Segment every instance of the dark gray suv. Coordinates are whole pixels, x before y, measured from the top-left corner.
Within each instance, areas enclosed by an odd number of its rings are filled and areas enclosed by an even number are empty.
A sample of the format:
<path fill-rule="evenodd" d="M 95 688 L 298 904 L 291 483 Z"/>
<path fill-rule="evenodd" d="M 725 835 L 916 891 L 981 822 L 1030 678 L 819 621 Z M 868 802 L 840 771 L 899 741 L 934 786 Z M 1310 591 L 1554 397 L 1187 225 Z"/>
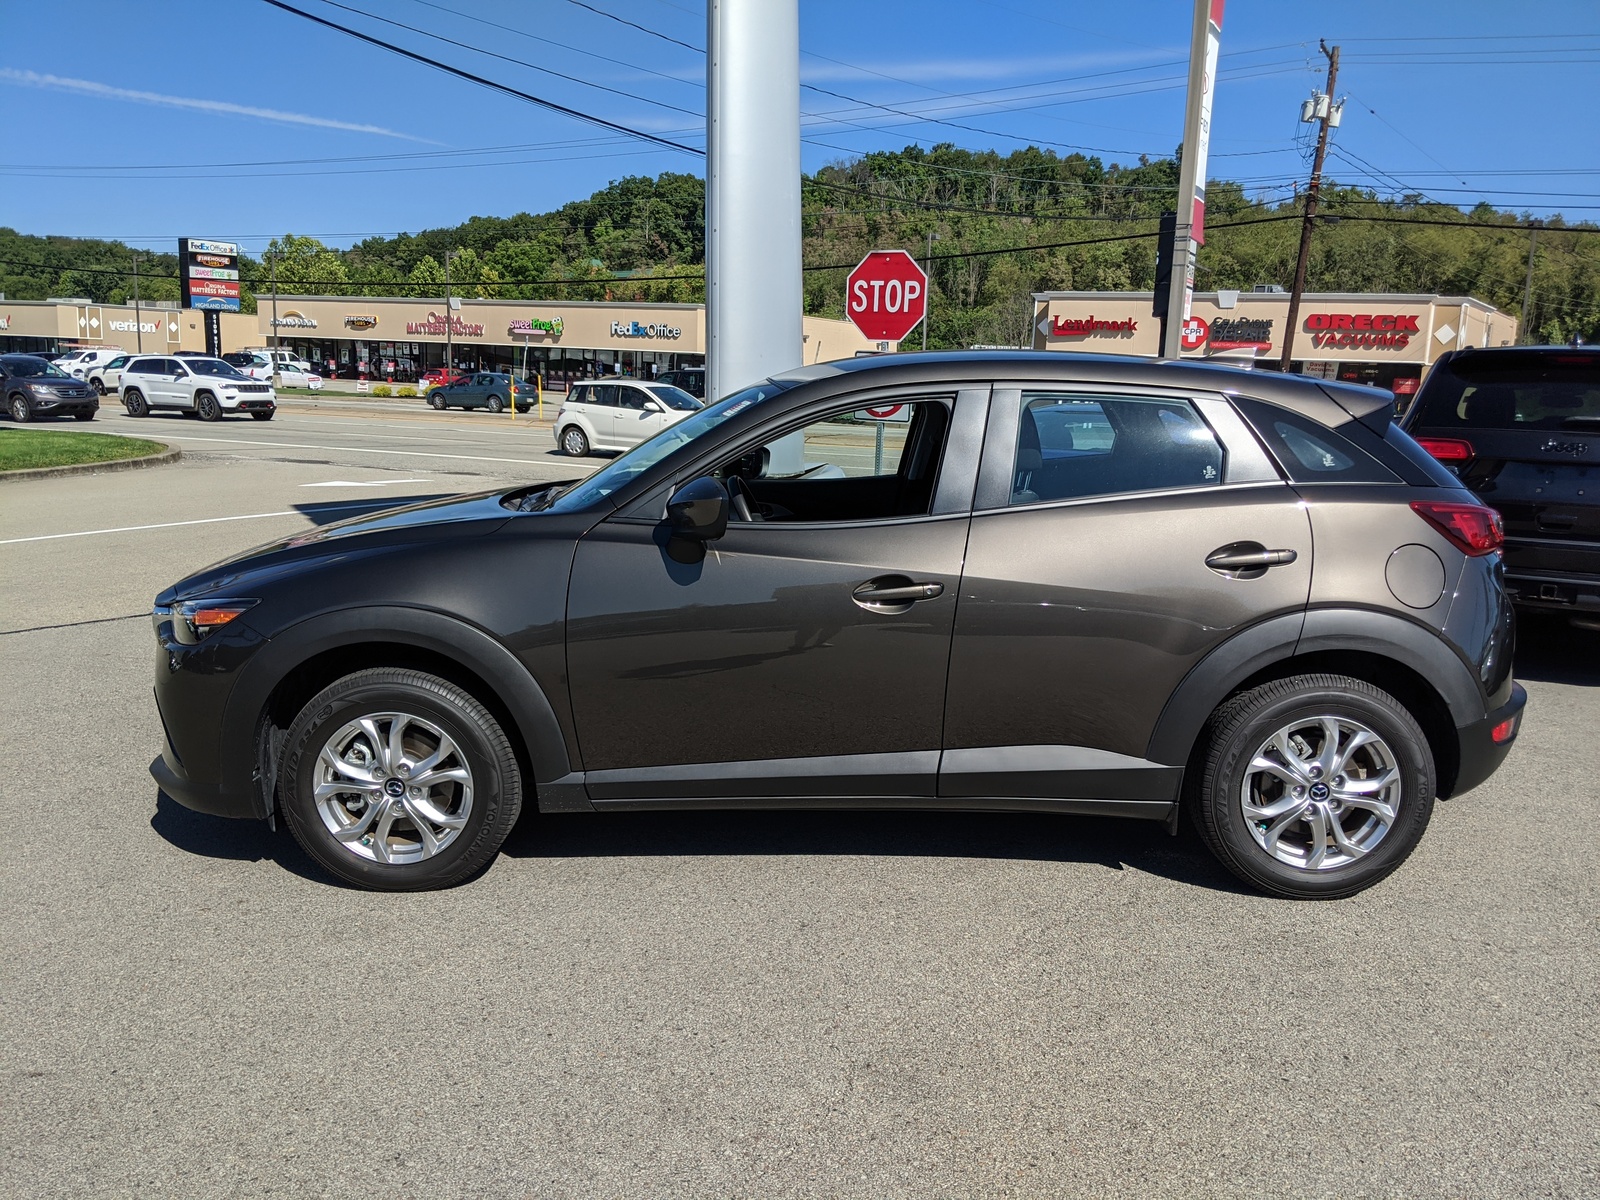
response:
<path fill-rule="evenodd" d="M 19 354 L 0 354 L 0 394 L 13 421 L 24 423 L 46 417 L 68 415 L 82 421 L 93 420 L 99 405 L 97 395 L 90 385 L 69 375 L 51 362 L 38 356 Z"/>
<path fill-rule="evenodd" d="M 1186 812 L 1227 868 L 1271 894 L 1309 898 L 1346 897 L 1392 872 L 1419 842 L 1438 798 L 1472 789 L 1499 767 L 1517 733 L 1526 694 L 1511 680 L 1512 616 L 1502 583 L 1500 519 L 1392 423 L 1388 392 L 1216 367 L 1049 353 L 892 355 L 798 369 L 701 409 L 582 480 L 423 504 L 300 534 L 191 576 L 156 598 L 156 694 L 168 740 L 151 773 L 169 795 L 202 812 L 285 821 L 309 853 L 335 875 L 368 887 L 409 890 L 459 883 L 489 863 L 525 804 L 549 812 L 756 806 L 985 809 L 1114 815 L 1175 823 Z"/>

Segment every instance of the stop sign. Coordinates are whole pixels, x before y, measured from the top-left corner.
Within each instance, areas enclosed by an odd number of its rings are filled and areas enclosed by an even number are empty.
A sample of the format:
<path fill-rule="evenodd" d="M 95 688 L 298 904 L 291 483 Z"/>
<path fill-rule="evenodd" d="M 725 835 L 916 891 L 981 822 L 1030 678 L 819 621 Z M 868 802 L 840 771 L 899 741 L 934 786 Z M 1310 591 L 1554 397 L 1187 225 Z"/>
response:
<path fill-rule="evenodd" d="M 851 273 L 847 282 L 847 316 L 868 339 L 899 342 L 925 317 L 927 302 L 927 277 L 915 260 L 903 250 L 870 252 Z"/>

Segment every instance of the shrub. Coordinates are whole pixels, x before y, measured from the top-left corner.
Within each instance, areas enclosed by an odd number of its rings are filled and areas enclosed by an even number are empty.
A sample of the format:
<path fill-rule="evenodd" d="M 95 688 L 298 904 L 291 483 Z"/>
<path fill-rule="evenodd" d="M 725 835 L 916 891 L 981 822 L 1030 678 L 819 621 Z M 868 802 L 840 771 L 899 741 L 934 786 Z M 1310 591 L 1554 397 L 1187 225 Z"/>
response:
<path fill-rule="evenodd" d="M 377 397 L 390 397 L 393 393 L 391 388 L 383 383 L 372 387 L 372 394 Z"/>
<path fill-rule="evenodd" d="M 408 385 L 401 385 L 396 390 L 396 395 L 401 398 L 415 398 L 418 394 L 415 387 Z"/>

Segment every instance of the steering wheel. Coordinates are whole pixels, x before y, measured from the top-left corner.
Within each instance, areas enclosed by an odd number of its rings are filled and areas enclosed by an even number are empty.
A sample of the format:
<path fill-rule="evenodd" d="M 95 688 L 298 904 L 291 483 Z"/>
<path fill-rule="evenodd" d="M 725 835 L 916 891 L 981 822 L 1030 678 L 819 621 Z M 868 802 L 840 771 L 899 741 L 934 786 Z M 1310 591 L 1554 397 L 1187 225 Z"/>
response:
<path fill-rule="evenodd" d="M 765 519 L 749 486 L 740 475 L 730 474 L 726 481 L 730 497 L 730 505 L 737 519 L 746 522 L 759 522 Z"/>

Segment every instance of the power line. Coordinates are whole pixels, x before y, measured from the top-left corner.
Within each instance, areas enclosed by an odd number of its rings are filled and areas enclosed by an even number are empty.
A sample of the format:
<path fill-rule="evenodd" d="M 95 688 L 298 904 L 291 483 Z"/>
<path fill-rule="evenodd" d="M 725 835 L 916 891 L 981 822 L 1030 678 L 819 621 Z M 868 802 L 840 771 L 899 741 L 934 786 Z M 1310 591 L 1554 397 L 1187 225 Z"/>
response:
<path fill-rule="evenodd" d="M 593 115 L 490 80 L 470 72 L 429 59 L 424 56 L 295 7 L 282 0 L 262 0 L 271 6 L 382 49 L 494 91 L 503 93 L 583 122 L 703 158 L 703 150 Z"/>

